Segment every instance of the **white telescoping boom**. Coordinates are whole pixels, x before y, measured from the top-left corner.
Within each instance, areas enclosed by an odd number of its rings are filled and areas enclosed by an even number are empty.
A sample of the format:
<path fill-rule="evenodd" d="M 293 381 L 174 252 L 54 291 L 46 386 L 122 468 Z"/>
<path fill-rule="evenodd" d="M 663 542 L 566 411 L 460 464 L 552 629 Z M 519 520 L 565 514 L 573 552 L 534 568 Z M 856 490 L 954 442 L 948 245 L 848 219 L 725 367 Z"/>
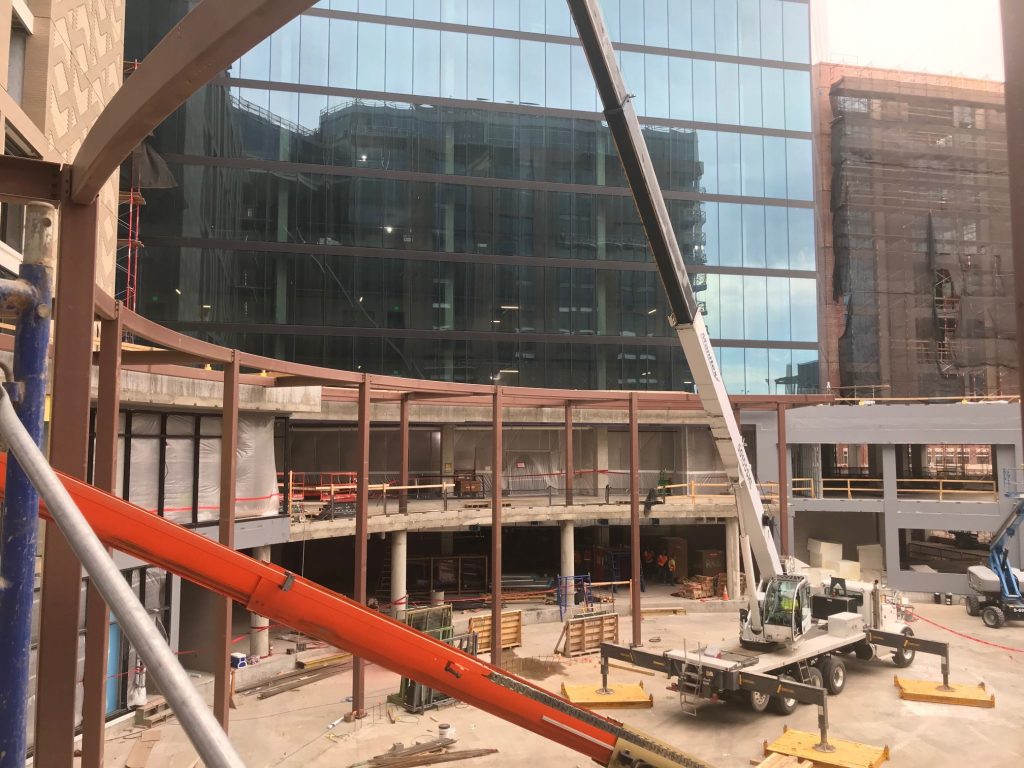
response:
<path fill-rule="evenodd" d="M 734 491 L 741 535 L 749 537 L 749 547 L 763 580 L 783 573 L 772 535 L 762 524 L 763 508 L 759 491 L 704 322 L 696 301 L 641 128 L 620 71 L 597 0 L 567 0 L 594 78 L 605 116 L 612 134 L 672 311 L 670 322 L 678 335 L 719 454 Z M 750 587 L 756 604 L 756 584 Z"/>

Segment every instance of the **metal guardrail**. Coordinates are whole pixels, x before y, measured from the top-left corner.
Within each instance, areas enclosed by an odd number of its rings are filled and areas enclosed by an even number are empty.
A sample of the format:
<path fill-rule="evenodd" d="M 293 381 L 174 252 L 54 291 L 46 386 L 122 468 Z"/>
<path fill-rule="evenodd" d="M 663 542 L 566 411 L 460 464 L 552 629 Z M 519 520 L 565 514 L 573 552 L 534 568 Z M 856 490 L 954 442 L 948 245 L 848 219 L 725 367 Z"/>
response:
<path fill-rule="evenodd" d="M 998 490 L 995 480 L 986 478 L 896 478 L 896 497 L 909 494 L 937 496 L 938 501 L 973 499 L 985 501 L 998 499 Z M 816 482 L 814 478 L 793 478 L 791 485 L 791 496 L 805 498 L 835 498 L 844 496 L 849 499 L 880 497 L 884 494 L 883 478 L 851 478 L 823 478 Z M 1024 483 L 1018 491 L 1018 495 L 1024 495 Z"/>
<path fill-rule="evenodd" d="M 142 605 L 66 490 L 14 410 L 6 390 L 0 387 L 0 432 L 17 461 L 46 505 L 51 516 L 120 625 L 157 683 L 203 762 L 212 768 L 244 768 L 244 763 Z"/>

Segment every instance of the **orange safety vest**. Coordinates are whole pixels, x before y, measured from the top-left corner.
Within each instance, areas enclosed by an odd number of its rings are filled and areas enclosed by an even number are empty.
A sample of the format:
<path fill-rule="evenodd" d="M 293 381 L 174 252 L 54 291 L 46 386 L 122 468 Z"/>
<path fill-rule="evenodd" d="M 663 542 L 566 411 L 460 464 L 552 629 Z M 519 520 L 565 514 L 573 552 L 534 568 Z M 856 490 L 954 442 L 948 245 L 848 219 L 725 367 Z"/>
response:
<path fill-rule="evenodd" d="M 658 567 L 664 567 L 668 561 L 668 557 L 664 555 L 660 555 L 657 560 Z"/>

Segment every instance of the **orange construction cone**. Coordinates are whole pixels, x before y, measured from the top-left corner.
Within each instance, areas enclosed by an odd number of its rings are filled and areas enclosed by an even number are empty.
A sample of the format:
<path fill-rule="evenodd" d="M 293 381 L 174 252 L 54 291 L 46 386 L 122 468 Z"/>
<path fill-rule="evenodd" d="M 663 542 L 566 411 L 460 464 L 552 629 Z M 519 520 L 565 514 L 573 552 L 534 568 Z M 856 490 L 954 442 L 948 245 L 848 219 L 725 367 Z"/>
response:
<path fill-rule="evenodd" d="M 729 598 L 727 590 L 727 586 L 723 585 L 722 596 L 722 600 L 728 602 Z"/>

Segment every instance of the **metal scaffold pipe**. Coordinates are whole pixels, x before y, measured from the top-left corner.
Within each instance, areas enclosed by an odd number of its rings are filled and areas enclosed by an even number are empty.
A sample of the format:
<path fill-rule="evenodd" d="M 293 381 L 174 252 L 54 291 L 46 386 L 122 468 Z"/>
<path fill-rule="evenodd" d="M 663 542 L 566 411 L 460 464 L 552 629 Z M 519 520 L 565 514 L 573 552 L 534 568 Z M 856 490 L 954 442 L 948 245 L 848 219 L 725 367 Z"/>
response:
<path fill-rule="evenodd" d="M 153 676 L 203 762 L 211 768 L 244 768 L 243 762 L 143 607 L 70 496 L 15 413 L 7 393 L 3 390 L 0 394 L 0 433 L 46 504 L 52 518 L 81 562 L 93 583 L 118 620 L 129 640 L 146 664 L 148 673 Z"/>

